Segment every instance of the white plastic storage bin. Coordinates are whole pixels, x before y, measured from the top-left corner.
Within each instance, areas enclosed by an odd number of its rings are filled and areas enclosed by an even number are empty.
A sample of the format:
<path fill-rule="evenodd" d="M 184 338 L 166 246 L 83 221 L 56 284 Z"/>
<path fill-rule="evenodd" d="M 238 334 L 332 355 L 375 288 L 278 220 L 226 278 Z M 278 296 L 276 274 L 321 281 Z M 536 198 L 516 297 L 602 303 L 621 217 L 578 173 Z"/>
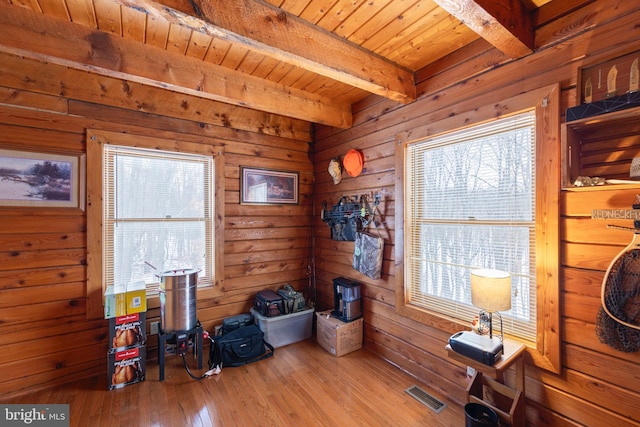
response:
<path fill-rule="evenodd" d="M 265 340 L 274 347 L 280 347 L 310 338 L 312 334 L 312 327 L 314 308 L 306 308 L 305 310 L 289 314 L 272 317 L 264 317 L 252 307 L 251 311 L 257 325 L 263 331 Z"/>

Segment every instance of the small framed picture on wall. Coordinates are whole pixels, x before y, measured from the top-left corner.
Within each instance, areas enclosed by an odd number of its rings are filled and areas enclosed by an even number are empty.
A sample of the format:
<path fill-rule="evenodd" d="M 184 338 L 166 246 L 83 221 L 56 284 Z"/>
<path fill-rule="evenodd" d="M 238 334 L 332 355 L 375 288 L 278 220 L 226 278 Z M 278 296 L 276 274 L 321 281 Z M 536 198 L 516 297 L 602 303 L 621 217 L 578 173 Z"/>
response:
<path fill-rule="evenodd" d="M 299 204 L 299 174 L 296 172 L 292 172 L 264 169 L 259 169 L 247 167 L 241 167 L 241 204 Z"/>

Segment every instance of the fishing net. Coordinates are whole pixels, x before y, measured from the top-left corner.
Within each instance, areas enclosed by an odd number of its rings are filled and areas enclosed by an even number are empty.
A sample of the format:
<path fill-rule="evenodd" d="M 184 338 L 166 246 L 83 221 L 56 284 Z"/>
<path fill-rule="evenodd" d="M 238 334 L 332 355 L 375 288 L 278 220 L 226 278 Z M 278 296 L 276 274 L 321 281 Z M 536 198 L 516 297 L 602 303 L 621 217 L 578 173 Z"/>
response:
<path fill-rule="evenodd" d="M 615 258 L 606 273 L 603 281 L 602 296 L 602 305 L 598 313 L 596 321 L 596 335 L 601 342 L 610 346 L 617 350 L 625 352 L 634 352 L 640 350 L 640 249 L 636 249 L 640 246 L 636 240 L 640 240 L 637 233 L 634 237 L 634 242 Z"/>

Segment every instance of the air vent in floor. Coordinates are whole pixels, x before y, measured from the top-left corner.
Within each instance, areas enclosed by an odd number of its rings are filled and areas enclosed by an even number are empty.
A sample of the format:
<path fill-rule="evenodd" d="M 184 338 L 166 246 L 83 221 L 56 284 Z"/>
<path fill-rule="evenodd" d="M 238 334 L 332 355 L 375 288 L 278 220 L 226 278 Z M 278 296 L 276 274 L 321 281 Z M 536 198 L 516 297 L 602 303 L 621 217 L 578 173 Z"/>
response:
<path fill-rule="evenodd" d="M 434 397 L 417 386 L 412 386 L 404 391 L 437 413 L 441 412 L 446 406 L 446 404 L 438 399 Z"/>

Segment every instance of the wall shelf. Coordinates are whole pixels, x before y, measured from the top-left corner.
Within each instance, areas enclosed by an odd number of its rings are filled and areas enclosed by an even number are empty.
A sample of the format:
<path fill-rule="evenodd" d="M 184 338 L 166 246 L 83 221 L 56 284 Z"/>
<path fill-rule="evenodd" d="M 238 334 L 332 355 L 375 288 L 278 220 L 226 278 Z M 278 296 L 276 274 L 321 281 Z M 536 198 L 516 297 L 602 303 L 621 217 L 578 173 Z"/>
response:
<path fill-rule="evenodd" d="M 562 156 L 562 187 L 566 190 L 590 191 L 600 189 L 625 188 L 633 188 L 640 187 L 640 180 L 637 186 L 633 184 L 621 184 L 587 187 L 575 187 L 573 184 L 578 176 L 597 177 L 608 179 L 615 179 L 628 180 L 632 158 L 640 156 L 640 106 L 628 109 L 563 123 L 561 130 Z"/>

